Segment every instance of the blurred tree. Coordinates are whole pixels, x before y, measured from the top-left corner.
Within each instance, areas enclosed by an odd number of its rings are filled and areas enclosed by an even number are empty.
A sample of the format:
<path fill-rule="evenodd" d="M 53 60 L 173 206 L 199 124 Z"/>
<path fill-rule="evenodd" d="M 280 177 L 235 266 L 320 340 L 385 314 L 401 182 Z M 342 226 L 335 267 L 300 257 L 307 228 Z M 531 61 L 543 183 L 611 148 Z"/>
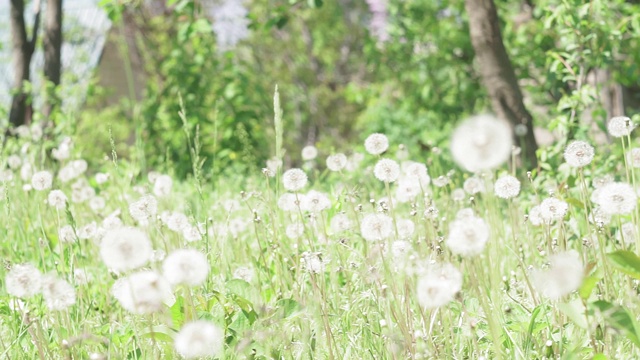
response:
<path fill-rule="evenodd" d="M 45 18 L 44 35 L 44 74 L 46 79 L 51 87 L 48 92 L 45 103 L 44 114 L 48 120 L 52 112 L 53 108 L 58 101 L 55 95 L 55 88 L 60 84 L 61 74 L 61 54 L 63 38 L 62 31 L 62 20 L 63 12 L 62 10 L 63 0 L 47 0 L 46 14 Z"/>
<path fill-rule="evenodd" d="M 503 42 L 499 24 L 497 10 L 493 0 L 466 0 L 465 5 L 469 19 L 470 35 L 475 52 L 479 70 L 482 76 L 483 82 L 491 98 L 492 106 L 497 115 L 503 119 L 507 120 L 513 125 L 515 143 L 523 147 L 522 156 L 530 168 L 535 168 L 537 164 L 536 154 L 537 146 L 533 130 L 533 118 L 525 106 L 519 84 Z M 519 132 L 518 127 L 524 127 L 524 131 Z"/>
<path fill-rule="evenodd" d="M 40 4 L 39 0 L 34 3 L 35 14 L 31 37 L 32 38 L 28 38 L 24 14 L 25 7 L 24 0 L 11 0 L 11 6 L 10 10 L 14 74 L 13 89 L 14 93 L 9 116 L 10 124 L 17 126 L 30 122 L 32 110 L 31 106 L 28 102 L 28 93 L 24 87 L 30 80 L 30 67 L 31 61 L 35 48 L 37 39 L 40 15 Z"/>

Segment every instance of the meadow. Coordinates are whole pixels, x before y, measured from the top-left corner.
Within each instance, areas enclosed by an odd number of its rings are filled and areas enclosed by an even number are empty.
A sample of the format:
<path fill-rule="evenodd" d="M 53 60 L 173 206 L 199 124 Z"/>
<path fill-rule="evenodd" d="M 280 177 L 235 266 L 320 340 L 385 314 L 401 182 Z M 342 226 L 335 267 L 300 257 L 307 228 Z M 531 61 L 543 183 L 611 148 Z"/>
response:
<path fill-rule="evenodd" d="M 48 153 L 37 127 L 23 127 L 6 145 L 2 159 L 2 288 L 0 294 L 0 359 L 164 359 L 181 358 L 272 359 L 631 359 L 640 356 L 638 281 L 640 272 L 636 170 L 640 165 L 640 150 L 631 138 L 635 125 L 628 117 L 612 118 L 607 124 L 612 143 L 593 146 L 589 138 L 564 144 L 559 167 L 551 168 L 542 158 L 537 169 L 525 169 L 515 161 L 519 148 L 513 144 L 509 125 L 488 114 L 463 120 L 451 134 L 449 149 L 434 148 L 419 157 L 409 158 L 409 149 L 380 133 L 368 134 L 365 141 L 341 152 L 308 146 L 301 149 L 283 149 L 282 111 L 276 111 L 274 156 L 259 173 L 216 179 L 216 189 L 199 174 L 197 145 L 192 148 L 193 176 L 181 182 L 168 173 L 142 172 L 138 163 L 118 158 L 116 147 L 94 170 L 73 145 L 82 140 L 65 137 Z M 282 168 L 284 151 L 301 151 L 301 167 Z"/>

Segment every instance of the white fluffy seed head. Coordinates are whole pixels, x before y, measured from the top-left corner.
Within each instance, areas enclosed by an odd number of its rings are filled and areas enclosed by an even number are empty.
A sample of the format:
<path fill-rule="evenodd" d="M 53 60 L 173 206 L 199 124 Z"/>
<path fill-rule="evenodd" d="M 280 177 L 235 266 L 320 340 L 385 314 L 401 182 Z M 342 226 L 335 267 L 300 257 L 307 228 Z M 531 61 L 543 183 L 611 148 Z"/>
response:
<path fill-rule="evenodd" d="M 306 173 L 302 170 L 298 168 L 294 168 L 286 171 L 283 175 L 283 185 L 286 190 L 295 192 L 300 190 L 306 186 L 308 179 Z"/>
<path fill-rule="evenodd" d="M 453 254 L 464 256 L 474 256 L 480 254 L 484 249 L 489 239 L 490 232 L 489 227 L 483 219 L 478 217 L 473 216 L 460 220 L 455 220 L 450 223 L 448 237 L 445 243 Z"/>
<path fill-rule="evenodd" d="M 150 240 L 144 232 L 138 229 L 129 227 L 120 227 L 108 231 L 102 240 L 100 246 L 100 254 L 103 261 L 109 269 L 115 272 L 123 272 L 135 269 L 143 266 L 150 260 L 152 253 L 152 248 Z"/>
<path fill-rule="evenodd" d="M 572 141 L 566 148 L 564 153 L 564 157 L 567 164 L 573 167 L 583 167 L 591 163 L 593 159 L 594 155 L 594 149 L 591 145 L 584 141 L 578 141 Z"/>
<path fill-rule="evenodd" d="M 193 249 L 179 249 L 169 254 L 164 260 L 162 268 L 164 276 L 171 285 L 183 284 L 191 287 L 201 285 L 206 279 L 209 273 L 210 266 L 206 256 L 202 253 Z"/>
<path fill-rule="evenodd" d="M 444 306 L 453 300 L 462 287 L 462 275 L 459 270 L 448 263 L 430 265 L 422 276 L 418 280 L 416 290 L 419 304 L 426 309 L 430 309 Z"/>
<path fill-rule="evenodd" d="M 550 256 L 549 261 L 550 265 L 547 270 L 538 270 L 533 272 L 532 277 L 532 281 L 537 290 L 545 297 L 554 300 L 566 295 L 578 289 L 582 282 L 584 275 L 584 267 L 579 255 L 575 250 L 571 250 Z"/>
<path fill-rule="evenodd" d="M 610 135 L 618 138 L 630 135 L 630 134 L 636 127 L 629 117 L 623 116 L 617 116 L 619 117 L 614 117 L 610 119 L 607 125 L 607 128 Z"/>
<path fill-rule="evenodd" d="M 495 195 L 501 198 L 506 199 L 515 197 L 519 194 L 520 190 L 521 184 L 519 180 L 513 176 L 509 175 L 504 175 L 496 180 L 494 187 Z"/>
<path fill-rule="evenodd" d="M 369 154 L 375 155 L 379 155 L 383 153 L 387 150 L 389 146 L 389 142 L 387 137 L 383 134 L 379 133 L 375 133 L 368 136 L 364 143 L 365 149 Z"/>
<path fill-rule="evenodd" d="M 40 171 L 33 174 L 31 181 L 32 186 L 34 190 L 40 191 L 45 190 L 51 188 L 53 178 L 51 173 L 47 171 Z"/>
<path fill-rule="evenodd" d="M 214 324 L 205 320 L 197 320 L 185 324 L 175 337 L 174 344 L 175 350 L 182 356 L 188 359 L 204 357 L 213 357 L 222 352 L 224 344 L 224 334 L 222 330 Z"/>
<path fill-rule="evenodd" d="M 493 116 L 487 115 L 479 115 L 468 119 L 462 122 L 455 130 L 451 139 L 451 151 L 455 162 L 467 171 L 475 172 L 493 169 L 501 165 L 510 158 L 513 143 L 511 128 L 509 124 Z"/>
<path fill-rule="evenodd" d="M 50 310 L 57 311 L 65 310 L 76 303 L 76 297 L 75 288 L 66 281 L 52 274 L 48 274 L 43 277 L 42 288 L 42 292 L 46 305 Z"/>
<path fill-rule="evenodd" d="M 59 210 L 64 209 L 66 205 L 67 201 L 67 196 L 60 190 L 52 190 L 48 195 L 47 201 L 49 205 Z"/>
<path fill-rule="evenodd" d="M 374 174 L 377 179 L 383 182 L 389 183 L 393 182 L 397 180 L 400 174 L 400 168 L 397 162 L 391 159 L 380 159 L 376 164 L 374 168 Z"/>
<path fill-rule="evenodd" d="M 340 171 L 346 167 L 348 161 L 346 155 L 342 153 L 339 153 L 328 156 L 326 160 L 326 164 L 328 169 L 335 172 Z"/>
<path fill-rule="evenodd" d="M 352 222 L 351 220 L 346 214 L 342 213 L 338 213 L 333 216 L 330 223 L 330 227 L 333 232 L 337 234 L 345 231 L 351 228 L 352 226 Z"/>
<path fill-rule="evenodd" d="M 464 191 L 468 193 L 470 195 L 474 195 L 478 193 L 484 193 L 485 191 L 485 185 L 484 181 L 480 178 L 475 176 L 469 177 L 471 178 L 466 179 L 463 185 L 463 187 Z"/>
<path fill-rule="evenodd" d="M 640 168 L 640 148 L 633 148 L 628 151 L 627 156 L 628 162 L 632 167 L 636 168 Z"/>
<path fill-rule="evenodd" d="M 382 240 L 389 237 L 392 233 L 393 229 L 393 223 L 392 219 L 388 216 L 383 214 L 368 214 L 362 219 L 361 224 L 361 234 L 363 238 L 369 241 L 377 241 Z"/>
<path fill-rule="evenodd" d="M 599 205 L 603 212 L 613 215 L 618 214 L 627 214 L 635 209 L 637 202 L 637 196 L 632 186 L 626 183 L 618 182 L 612 182 L 598 189 L 598 194 L 594 201 Z"/>
<path fill-rule="evenodd" d="M 301 203 L 301 208 L 303 211 L 307 211 L 315 213 L 328 209 L 331 205 L 331 202 L 328 196 L 324 193 L 315 190 L 311 190 L 300 199 Z"/>
<path fill-rule="evenodd" d="M 314 160 L 317 156 L 318 155 L 318 151 L 316 147 L 311 145 L 307 146 L 306 146 L 302 149 L 301 154 L 303 160 L 308 161 Z"/>
<path fill-rule="evenodd" d="M 172 306 L 175 302 L 175 298 L 172 292 L 171 287 L 167 280 L 159 274 L 153 271 L 141 271 L 119 279 L 113 285 L 111 291 L 113 295 L 125 310 L 135 314 L 147 314 L 157 312 L 161 310 L 166 306 Z"/>
<path fill-rule="evenodd" d="M 155 195 L 159 197 L 163 197 L 168 196 L 171 192 L 173 184 L 172 178 L 168 175 L 160 175 L 155 179 L 153 191 Z"/>
<path fill-rule="evenodd" d="M 28 264 L 14 265 L 5 277 L 5 285 L 7 293 L 18 298 L 28 298 L 40 293 L 42 286 L 42 274 L 37 268 L 32 265 L 27 263 Z"/>
<path fill-rule="evenodd" d="M 155 197 L 151 195 L 145 195 L 136 201 L 129 204 L 129 208 L 130 214 L 133 219 L 140 223 L 146 224 L 147 222 L 155 217 L 157 213 L 157 201 Z"/>
<path fill-rule="evenodd" d="M 554 221 L 563 219 L 566 214 L 568 210 L 568 204 L 561 200 L 554 198 L 547 198 L 540 204 L 538 208 L 540 217 L 545 223 L 549 224 Z"/>

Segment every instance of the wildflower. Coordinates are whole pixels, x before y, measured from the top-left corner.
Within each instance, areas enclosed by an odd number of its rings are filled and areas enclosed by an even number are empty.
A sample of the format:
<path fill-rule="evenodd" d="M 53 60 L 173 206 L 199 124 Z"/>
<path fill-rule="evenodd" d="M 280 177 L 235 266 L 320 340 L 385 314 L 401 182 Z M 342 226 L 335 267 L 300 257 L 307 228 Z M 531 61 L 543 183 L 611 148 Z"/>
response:
<path fill-rule="evenodd" d="M 47 199 L 49 205 L 56 208 L 57 209 L 64 209 L 66 205 L 67 199 L 66 195 L 60 190 L 53 190 L 49 193 L 48 197 L 48 201 Z"/>
<path fill-rule="evenodd" d="M 299 202 L 296 197 L 296 194 L 290 193 L 283 193 L 278 200 L 278 207 L 283 210 L 286 211 L 297 211 L 299 206 Z"/>
<path fill-rule="evenodd" d="M 423 214 L 425 218 L 432 220 L 437 220 L 439 215 L 439 210 L 434 206 L 429 206 L 424 212 Z"/>
<path fill-rule="evenodd" d="M 20 157 L 20 156 L 13 154 L 14 155 L 10 155 L 7 159 L 7 163 L 10 169 L 15 170 L 19 168 L 22 164 L 22 160 Z"/>
<path fill-rule="evenodd" d="M 192 287 L 200 285 L 205 281 L 209 273 L 210 266 L 206 256 L 202 253 L 196 250 L 190 249 L 179 249 L 169 254 L 163 262 L 163 275 L 171 285 L 184 284 Z"/>
<path fill-rule="evenodd" d="M 95 176 L 96 183 L 99 184 L 103 184 L 107 182 L 109 178 L 109 174 L 101 173 L 97 173 Z"/>
<path fill-rule="evenodd" d="M 397 162 L 393 160 L 389 159 L 380 159 L 376 164 L 374 168 L 374 174 L 377 179 L 384 182 L 389 183 L 393 182 L 397 180 L 400 173 L 400 168 Z"/>
<path fill-rule="evenodd" d="M 478 255 L 484 250 L 485 246 L 489 239 L 489 228 L 485 221 L 481 218 L 473 216 L 463 220 L 457 219 L 451 222 L 449 226 L 449 234 L 446 240 L 446 244 L 452 252 L 457 255 L 468 256 Z"/>
<path fill-rule="evenodd" d="M 460 166 L 468 171 L 474 172 L 496 168 L 509 159 L 513 143 L 511 129 L 508 123 L 489 115 L 479 115 L 466 120 L 459 125 L 455 130 L 451 139 L 451 151 L 454 159 Z"/>
<path fill-rule="evenodd" d="M 29 163 L 25 163 L 21 166 L 20 171 L 20 176 L 23 181 L 27 181 L 32 178 L 33 174 L 33 168 L 31 164 Z"/>
<path fill-rule="evenodd" d="M 74 287 L 64 280 L 52 274 L 46 274 L 42 280 L 42 293 L 47 307 L 51 310 L 58 311 L 63 310 L 75 304 L 76 300 L 76 295 Z"/>
<path fill-rule="evenodd" d="M 333 216 L 330 223 L 330 227 L 333 232 L 337 234 L 345 231 L 351 228 L 352 226 L 352 222 L 346 214 L 342 213 L 338 213 Z"/>
<path fill-rule="evenodd" d="M 474 195 L 478 193 L 482 193 L 485 192 L 485 188 L 484 181 L 481 179 L 477 177 L 473 176 L 465 180 L 464 184 L 463 185 L 463 189 L 470 195 Z"/>
<path fill-rule="evenodd" d="M 89 201 L 89 206 L 94 212 L 98 212 L 98 211 L 103 209 L 106 205 L 106 201 L 103 197 L 97 196 L 96 196 Z"/>
<path fill-rule="evenodd" d="M 365 149 L 369 154 L 375 155 L 379 155 L 383 153 L 388 149 L 389 145 L 388 138 L 383 134 L 375 133 L 368 136 L 364 143 Z"/>
<path fill-rule="evenodd" d="M 414 222 L 409 219 L 398 219 L 397 222 L 398 234 L 399 238 L 404 239 L 411 237 L 414 233 L 415 227 Z"/>
<path fill-rule="evenodd" d="M 129 227 L 117 228 L 107 232 L 101 242 L 100 247 L 100 255 L 103 261 L 109 268 L 115 272 L 122 272 L 138 268 L 146 264 L 150 259 L 152 252 L 152 248 L 151 243 L 146 234 L 142 231 L 138 229 Z"/>
<path fill-rule="evenodd" d="M 600 177 L 596 177 L 592 179 L 592 184 L 595 189 L 598 189 L 609 183 L 614 182 L 614 178 L 611 174 L 607 174 L 605 175 Z"/>
<path fill-rule="evenodd" d="M 466 196 L 466 194 L 464 190 L 460 188 L 456 188 L 458 189 L 454 189 L 451 194 L 451 199 L 454 201 L 459 202 L 464 200 Z"/>
<path fill-rule="evenodd" d="M 408 241 L 402 240 L 397 240 L 392 243 L 391 248 L 391 252 L 394 258 L 403 258 L 407 256 L 411 250 L 411 245 Z"/>
<path fill-rule="evenodd" d="M 346 155 L 342 153 L 339 153 L 328 156 L 326 160 L 326 164 L 328 169 L 335 172 L 340 171 L 346 167 L 348 161 Z"/>
<path fill-rule="evenodd" d="M 362 219 L 361 224 L 361 233 L 364 239 L 371 241 L 376 241 L 384 239 L 388 237 L 392 234 L 393 228 L 393 224 L 392 220 L 389 216 L 382 214 L 368 214 Z"/>
<path fill-rule="evenodd" d="M 164 277 L 153 271 L 140 271 L 123 278 L 118 279 L 112 287 L 111 291 L 113 295 L 124 309 L 135 314 L 146 314 L 160 311 L 165 306 L 171 306 L 175 302 L 175 298 L 171 290 L 171 286 Z"/>
<path fill-rule="evenodd" d="M 180 212 L 175 211 L 173 212 L 164 214 L 165 216 L 161 218 L 169 229 L 175 232 L 181 232 L 190 225 L 188 217 L 184 214 Z"/>
<path fill-rule="evenodd" d="M 319 254 L 306 252 L 303 255 L 302 261 L 305 267 L 305 270 L 313 274 L 317 274 L 325 271 L 325 262 L 321 258 Z"/>
<path fill-rule="evenodd" d="M 42 275 L 40 271 L 32 265 L 27 263 L 27 264 L 16 265 L 12 267 L 5 277 L 5 286 L 8 294 L 19 298 L 28 298 L 40 293 L 42 285 Z"/>
<path fill-rule="evenodd" d="M 250 283 L 253 279 L 254 273 L 252 269 L 247 267 L 239 267 L 233 271 L 233 278 L 243 280 Z"/>
<path fill-rule="evenodd" d="M 403 167 L 405 175 L 409 178 L 416 180 L 419 184 L 424 191 L 430 183 L 431 179 L 428 173 L 427 168 L 424 164 L 416 162 L 411 161 L 403 163 Z"/>
<path fill-rule="evenodd" d="M 549 224 L 556 220 L 561 220 L 566 214 L 568 210 L 568 204 L 565 202 L 555 198 L 547 198 L 538 206 L 540 219 L 541 218 L 545 223 Z"/>
<path fill-rule="evenodd" d="M 417 179 L 413 178 L 405 178 L 397 181 L 396 195 L 396 199 L 400 202 L 406 203 L 414 200 L 421 192 L 421 188 L 420 183 Z"/>
<path fill-rule="evenodd" d="M 497 179 L 495 183 L 494 188 L 496 195 L 501 198 L 506 199 L 512 198 L 518 195 L 520 191 L 520 181 L 516 178 L 510 175 L 506 175 Z"/>
<path fill-rule="evenodd" d="M 608 131 L 611 136 L 619 138 L 624 136 L 628 136 L 635 128 L 635 124 L 631 120 L 631 119 L 625 116 L 617 116 L 619 117 L 614 117 L 609 120 L 607 127 Z"/>
<path fill-rule="evenodd" d="M 185 324 L 175 337 L 174 346 L 176 351 L 182 356 L 188 359 L 204 357 L 213 357 L 222 352 L 225 340 L 223 331 L 211 322 L 204 320 L 196 320 Z"/>
<path fill-rule="evenodd" d="M 146 224 L 147 222 L 155 217 L 157 213 L 157 202 L 156 198 L 151 195 L 145 195 L 138 200 L 130 204 L 129 207 L 130 214 L 133 219 L 140 223 Z"/>
<path fill-rule="evenodd" d="M 63 243 L 70 243 L 75 242 L 76 238 L 74 230 L 72 226 L 70 225 L 66 225 L 62 227 L 61 227 L 58 232 L 58 240 Z"/>
<path fill-rule="evenodd" d="M 81 175 L 87 170 L 88 165 L 86 161 L 82 159 L 72 161 L 61 169 L 58 174 L 58 178 L 64 183 L 68 182 Z"/>
<path fill-rule="evenodd" d="M 599 206 L 596 206 L 593 210 L 589 215 L 589 221 L 595 224 L 600 225 L 606 225 L 610 223 L 611 219 L 611 214 L 609 214 L 603 211 L 602 210 Z"/>
<path fill-rule="evenodd" d="M 91 273 L 84 268 L 75 268 L 74 271 L 73 276 L 74 274 L 74 280 L 76 285 L 85 285 L 92 281 L 93 277 Z"/>
<path fill-rule="evenodd" d="M 314 146 L 308 145 L 310 146 L 306 146 L 302 149 L 301 154 L 303 160 L 308 161 L 314 160 L 317 156 L 318 155 L 318 151 L 316 147 Z"/>
<path fill-rule="evenodd" d="M 286 236 L 290 239 L 296 239 L 302 236 L 304 232 L 304 228 L 303 224 L 299 223 L 292 223 L 294 224 L 289 224 L 286 228 L 285 232 Z"/>
<path fill-rule="evenodd" d="M 582 141 L 572 141 L 566 148 L 564 153 L 564 157 L 567 164 L 573 167 L 583 167 L 591 163 L 593 159 L 594 155 L 594 149 L 591 145 L 586 142 Z"/>
<path fill-rule="evenodd" d="M 199 227 L 198 226 L 186 225 L 182 230 L 182 234 L 186 241 L 189 242 L 199 241 L 202 240 L 202 233 Z"/>
<path fill-rule="evenodd" d="M 636 242 L 637 234 L 636 227 L 634 223 L 630 222 L 625 222 L 627 223 L 622 224 L 621 228 L 617 231 L 616 237 L 624 243 L 627 244 L 633 244 Z"/>
<path fill-rule="evenodd" d="M 301 208 L 303 211 L 307 211 L 316 213 L 327 209 L 331 207 L 331 203 L 327 195 L 324 193 L 313 190 L 310 190 L 303 198 L 301 202 Z"/>
<path fill-rule="evenodd" d="M 218 47 L 221 51 L 226 51 L 236 46 L 238 42 L 250 36 L 249 25 L 251 21 L 247 18 L 248 12 L 247 8 L 243 5 L 241 0 L 223 0 L 215 5 L 210 7 L 208 13 L 213 20 L 212 29 L 216 36 Z"/>
<path fill-rule="evenodd" d="M 416 290 L 419 304 L 426 309 L 431 309 L 443 306 L 454 300 L 457 293 L 461 290 L 462 284 L 462 275 L 459 270 L 449 263 L 437 264 L 429 266 L 425 272 L 418 281 Z"/>
<path fill-rule="evenodd" d="M 540 293 L 545 297 L 554 300 L 566 295 L 578 289 L 582 282 L 584 274 L 584 268 L 578 253 L 574 250 L 563 252 L 550 256 L 550 267 L 546 270 L 537 270 L 533 272 L 532 277 L 533 284 Z"/>
<path fill-rule="evenodd" d="M 599 193 L 597 197 L 594 201 L 600 206 L 603 212 L 610 214 L 625 214 L 629 213 L 635 209 L 637 201 L 637 196 L 632 186 L 626 183 L 616 182 L 612 182 L 599 189 Z"/>
<path fill-rule="evenodd" d="M 172 178 L 168 175 L 161 175 L 154 181 L 154 187 L 153 191 L 155 195 L 159 197 L 163 197 L 168 196 L 171 192 L 173 184 Z"/>
<path fill-rule="evenodd" d="M 32 176 L 31 183 L 34 189 L 38 191 L 45 190 L 51 188 L 53 178 L 50 172 L 46 171 L 39 171 Z"/>
<path fill-rule="evenodd" d="M 629 165 L 634 168 L 639 168 L 640 166 L 640 148 L 633 148 L 628 151 L 627 156 L 627 160 Z"/>
<path fill-rule="evenodd" d="M 308 179 L 306 173 L 302 170 L 297 168 L 293 168 L 286 171 L 283 175 L 283 185 L 286 190 L 294 192 L 300 190 L 306 186 Z"/>

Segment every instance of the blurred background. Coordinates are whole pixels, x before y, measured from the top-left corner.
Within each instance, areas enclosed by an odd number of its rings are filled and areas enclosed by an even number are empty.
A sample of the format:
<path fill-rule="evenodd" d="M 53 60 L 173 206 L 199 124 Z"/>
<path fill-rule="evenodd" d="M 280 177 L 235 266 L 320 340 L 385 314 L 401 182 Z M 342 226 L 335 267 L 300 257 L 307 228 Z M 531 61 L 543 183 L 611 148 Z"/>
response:
<path fill-rule="evenodd" d="M 496 111 L 471 39 L 468 10 L 475 3 L 492 3 L 497 9 L 502 40 L 532 123 L 514 131 L 534 131 L 539 155 L 554 156 L 569 139 L 589 135 L 601 142 L 610 142 L 604 130 L 609 117 L 628 114 L 637 123 L 640 104 L 640 5 L 638 1 L 522 0 L 419 0 L 207 0 L 0 0 L 0 118 L 6 140 L 26 132 L 43 132 L 52 149 L 66 135 L 78 137 L 74 147 L 88 162 L 100 162 L 115 149 L 119 157 L 137 161 L 143 168 L 169 171 L 182 178 L 193 170 L 186 133 L 199 148 L 205 177 L 256 171 L 274 154 L 273 93 L 278 84 L 284 115 L 285 164 L 300 164 L 300 150 L 307 145 L 318 146 L 322 158 L 334 151 L 349 153 L 360 149 L 363 138 L 374 132 L 384 132 L 393 144 L 404 144 L 412 156 L 422 158 L 439 147 L 446 147 L 452 126 L 471 114 Z M 186 116 L 180 118 L 181 102 Z"/>

